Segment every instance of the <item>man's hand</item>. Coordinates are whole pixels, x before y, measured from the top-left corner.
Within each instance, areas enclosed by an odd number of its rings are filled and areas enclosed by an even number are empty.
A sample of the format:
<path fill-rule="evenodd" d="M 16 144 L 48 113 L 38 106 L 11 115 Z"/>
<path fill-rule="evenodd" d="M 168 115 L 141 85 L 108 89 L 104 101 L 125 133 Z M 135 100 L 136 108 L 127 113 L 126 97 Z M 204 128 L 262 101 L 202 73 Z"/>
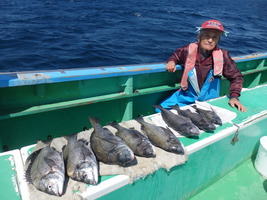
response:
<path fill-rule="evenodd" d="M 175 72 L 176 70 L 176 66 L 174 61 L 169 61 L 166 65 L 166 70 L 169 72 Z"/>
<path fill-rule="evenodd" d="M 246 112 L 247 109 L 241 104 L 239 100 L 235 98 L 231 98 L 229 101 L 230 106 L 233 107 L 237 107 L 238 110 L 242 112 Z"/>

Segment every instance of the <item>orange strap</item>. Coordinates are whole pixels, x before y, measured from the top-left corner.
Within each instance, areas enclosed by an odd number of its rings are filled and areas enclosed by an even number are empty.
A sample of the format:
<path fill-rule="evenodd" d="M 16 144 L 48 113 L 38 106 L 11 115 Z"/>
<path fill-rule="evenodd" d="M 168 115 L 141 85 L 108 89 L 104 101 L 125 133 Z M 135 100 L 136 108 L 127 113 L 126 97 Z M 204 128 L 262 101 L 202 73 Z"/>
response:
<path fill-rule="evenodd" d="M 192 43 L 189 45 L 188 54 L 184 67 L 184 71 L 182 77 L 180 85 L 184 91 L 185 90 L 188 88 L 188 73 L 195 67 L 196 57 L 197 57 L 198 45 L 197 43 Z M 214 65 L 214 75 L 222 75 L 223 65 L 223 54 L 221 50 L 217 47 L 216 47 L 213 51 L 212 53 Z"/>

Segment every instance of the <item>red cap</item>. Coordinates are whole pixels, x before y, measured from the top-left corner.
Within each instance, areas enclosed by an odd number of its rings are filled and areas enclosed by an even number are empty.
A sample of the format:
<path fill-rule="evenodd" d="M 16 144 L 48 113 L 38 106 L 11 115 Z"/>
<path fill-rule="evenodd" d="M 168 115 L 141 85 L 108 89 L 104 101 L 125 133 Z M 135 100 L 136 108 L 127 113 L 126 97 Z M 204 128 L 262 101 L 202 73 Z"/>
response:
<path fill-rule="evenodd" d="M 219 30 L 223 32 L 225 32 L 224 29 L 224 28 L 221 22 L 217 20 L 208 20 L 206 21 L 202 24 L 200 28 L 203 29 L 214 29 Z"/>

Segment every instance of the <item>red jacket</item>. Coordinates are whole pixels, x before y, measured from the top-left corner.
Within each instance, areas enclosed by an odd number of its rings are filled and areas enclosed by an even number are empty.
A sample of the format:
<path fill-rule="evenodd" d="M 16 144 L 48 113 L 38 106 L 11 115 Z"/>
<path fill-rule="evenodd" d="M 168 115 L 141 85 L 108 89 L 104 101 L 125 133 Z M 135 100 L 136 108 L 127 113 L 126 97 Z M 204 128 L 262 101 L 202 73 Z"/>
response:
<path fill-rule="evenodd" d="M 230 81 L 230 96 L 235 97 L 239 97 L 242 89 L 243 79 L 243 77 L 241 73 L 237 67 L 234 61 L 230 56 L 228 51 L 223 49 L 221 49 L 223 53 L 224 64 L 223 67 L 223 75 L 226 79 Z M 195 65 L 198 81 L 199 86 L 201 90 L 201 88 L 209 71 L 213 68 L 213 60 L 212 55 L 211 55 L 207 57 L 203 60 L 201 55 L 198 51 L 196 62 Z M 176 50 L 168 60 L 169 61 L 174 61 L 175 63 L 183 66 L 186 60 L 188 53 L 188 45 L 185 46 Z"/>

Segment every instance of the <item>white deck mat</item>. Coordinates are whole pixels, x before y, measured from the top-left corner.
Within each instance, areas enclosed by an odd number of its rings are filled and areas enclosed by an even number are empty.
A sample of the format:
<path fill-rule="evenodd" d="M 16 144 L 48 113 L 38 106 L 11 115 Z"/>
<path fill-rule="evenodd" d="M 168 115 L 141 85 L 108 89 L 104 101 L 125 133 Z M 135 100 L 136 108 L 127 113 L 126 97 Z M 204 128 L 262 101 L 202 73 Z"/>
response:
<path fill-rule="evenodd" d="M 212 110 L 212 108 L 221 119 L 222 120 L 222 124 L 229 122 L 236 118 L 236 113 L 220 107 L 214 106 L 206 102 L 200 102 L 196 101 L 196 103 L 191 105 L 195 105 L 198 107 L 202 109 L 208 110 Z M 178 137 L 185 137 L 170 127 L 167 126 L 161 115 L 161 113 L 157 113 L 157 114 L 152 115 L 149 117 L 152 121 L 155 124 L 159 126 L 166 127 L 167 127 Z M 181 108 L 182 110 L 189 109 L 193 112 L 196 112 L 194 108 L 190 105 L 182 107 Z M 173 112 L 175 114 L 177 114 L 177 112 L 173 109 L 170 111 Z M 200 130 L 201 133 L 205 131 Z M 218 126 L 217 124 L 216 127 Z"/>

